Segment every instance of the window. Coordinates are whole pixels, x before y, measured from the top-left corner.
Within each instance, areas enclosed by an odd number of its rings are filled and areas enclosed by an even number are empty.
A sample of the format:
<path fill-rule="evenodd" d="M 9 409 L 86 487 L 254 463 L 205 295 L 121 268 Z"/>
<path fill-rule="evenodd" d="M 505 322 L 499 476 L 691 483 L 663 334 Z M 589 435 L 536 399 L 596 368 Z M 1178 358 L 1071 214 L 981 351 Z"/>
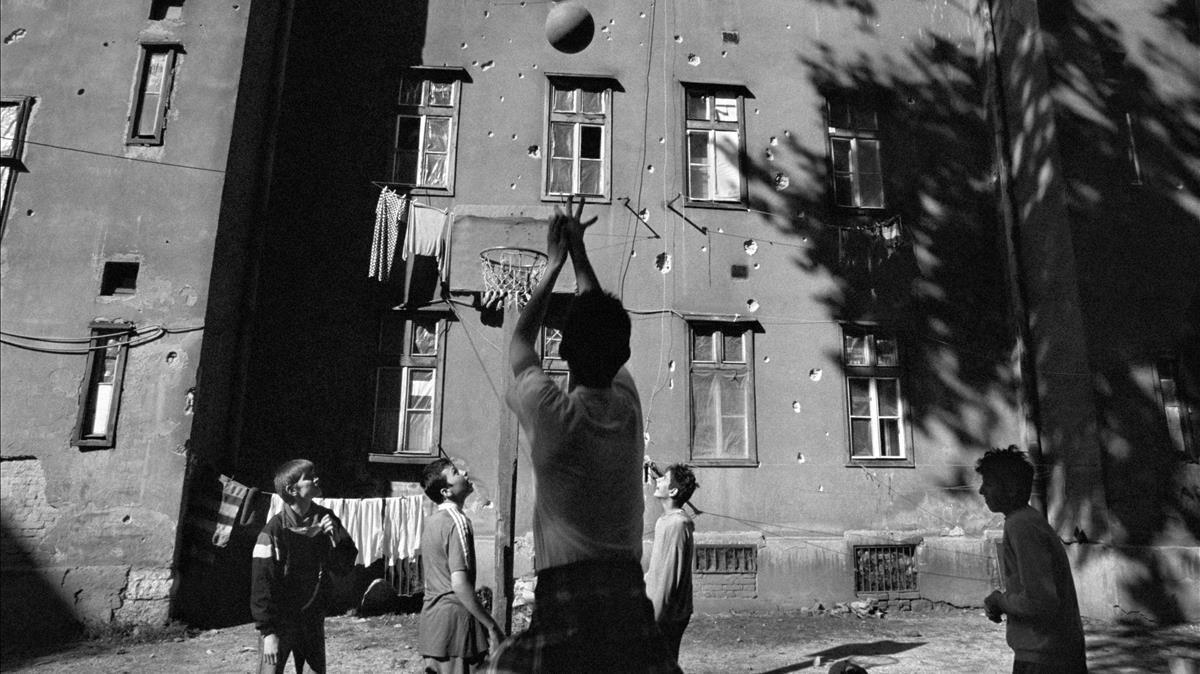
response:
<path fill-rule="evenodd" d="M 861 595 L 880 595 L 889 596 L 893 593 L 915 593 L 919 590 L 916 557 L 916 546 L 911 544 L 886 544 L 882 545 L 857 545 L 853 547 L 855 564 L 855 593 Z M 897 598 L 908 596 L 904 594 L 896 594 Z"/>
<path fill-rule="evenodd" d="M 878 118 L 874 107 L 857 98 L 847 98 L 828 100 L 828 130 L 833 181 L 834 204 L 839 207 L 862 209 L 882 209 L 885 205 Z"/>
<path fill-rule="evenodd" d="M 611 86 L 593 81 L 555 77 L 550 80 L 548 99 L 547 153 L 544 165 L 545 179 L 545 198 L 578 194 L 609 199 L 609 162 L 611 127 Z"/>
<path fill-rule="evenodd" d="M 23 148 L 27 122 L 32 104 L 32 99 L 28 97 L 3 97 L 0 101 L 0 161 L 5 165 L 21 162 L 23 155 Z"/>
<path fill-rule="evenodd" d="M 560 349 L 562 338 L 562 331 L 560 327 L 552 327 L 548 325 L 543 328 L 542 335 L 542 352 L 543 368 L 546 373 L 558 386 L 562 391 L 567 392 L 570 386 L 569 371 L 566 361 L 560 354 Z"/>
<path fill-rule="evenodd" d="M 7 218 L 12 191 L 14 187 L 18 171 L 23 169 L 23 156 L 24 142 L 32 101 L 30 97 L 2 97 L 0 101 L 0 233 L 2 233 Z"/>
<path fill-rule="evenodd" d="M 1187 457 L 1193 460 L 1200 459 L 1200 441 L 1197 437 L 1197 433 L 1200 429 L 1200 410 L 1188 396 L 1185 382 L 1180 379 L 1178 360 L 1173 357 L 1163 357 L 1156 361 L 1157 393 L 1166 423 L 1166 427 L 1173 446 Z"/>
<path fill-rule="evenodd" d="M 377 368 L 374 429 L 371 452 L 373 460 L 388 461 L 390 457 L 414 456 L 425 459 L 436 454 L 440 438 L 442 345 L 446 322 L 441 314 L 412 312 L 407 314 L 389 313 L 383 319 L 380 336 L 380 354 L 384 364 Z"/>
<path fill-rule="evenodd" d="M 1102 84 L 1105 100 L 1113 115 L 1118 116 L 1118 124 L 1124 147 L 1126 177 L 1130 185 L 1139 186 L 1143 184 L 1143 174 L 1138 150 L 1137 133 L 1140 122 L 1136 109 L 1137 97 L 1130 83 L 1127 55 L 1124 49 L 1110 40 L 1100 49 L 1099 56 L 1103 73 Z"/>
<path fill-rule="evenodd" d="M 130 118 L 127 145 L 162 145 L 177 54 L 181 47 L 175 44 L 143 44 L 135 78 L 136 88 Z"/>
<path fill-rule="evenodd" d="M 124 324 L 97 323 L 92 325 L 84 379 L 81 385 L 78 417 L 71 444 L 81 447 L 106 448 L 113 447 L 127 353 L 132 327 Z"/>
<path fill-rule="evenodd" d="M 100 296 L 131 295 L 136 293 L 136 285 L 139 268 L 139 262 L 129 262 L 107 261 L 104 265 L 101 283 Z"/>
<path fill-rule="evenodd" d="M 696 544 L 694 548 L 694 558 L 693 571 L 703 574 L 757 573 L 757 547 L 752 545 L 710 544 Z"/>
<path fill-rule="evenodd" d="M 757 463 L 754 412 L 753 343 L 751 328 L 743 323 L 697 323 L 690 325 L 691 350 L 690 381 L 692 403 L 691 438 L 691 461 L 701 465 L 753 465 Z"/>
<path fill-rule="evenodd" d="M 411 69 L 403 76 L 399 92 L 392 169 L 392 182 L 415 187 L 449 191 L 453 189 L 453 179 L 460 87 L 452 72 L 439 72 L 433 69 Z"/>
<path fill-rule="evenodd" d="M 846 373 L 847 397 L 851 460 L 888 460 L 911 461 L 904 418 L 904 405 L 901 390 L 900 354 L 898 340 L 894 335 L 878 329 L 851 327 L 845 327 L 843 331 L 843 359 Z"/>
<path fill-rule="evenodd" d="M 182 11 L 184 0 L 152 0 L 149 20 L 180 20 L 182 17 Z"/>
<path fill-rule="evenodd" d="M 740 202 L 743 198 L 743 183 L 740 169 L 744 130 L 742 96 L 729 92 L 688 88 L 686 92 L 687 180 L 688 199 L 692 202 Z"/>

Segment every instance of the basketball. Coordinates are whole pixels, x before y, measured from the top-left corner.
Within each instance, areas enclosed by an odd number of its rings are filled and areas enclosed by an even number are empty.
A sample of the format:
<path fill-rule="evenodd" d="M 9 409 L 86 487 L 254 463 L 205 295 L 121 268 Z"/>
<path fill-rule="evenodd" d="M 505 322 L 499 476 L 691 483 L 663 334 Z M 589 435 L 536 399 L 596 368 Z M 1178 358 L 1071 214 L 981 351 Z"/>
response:
<path fill-rule="evenodd" d="M 565 53 L 572 54 L 580 52 L 590 44 L 594 33 L 594 21 L 589 11 L 575 0 L 556 0 L 551 8 L 547 17 L 545 27 L 547 40 L 556 49 Z"/>

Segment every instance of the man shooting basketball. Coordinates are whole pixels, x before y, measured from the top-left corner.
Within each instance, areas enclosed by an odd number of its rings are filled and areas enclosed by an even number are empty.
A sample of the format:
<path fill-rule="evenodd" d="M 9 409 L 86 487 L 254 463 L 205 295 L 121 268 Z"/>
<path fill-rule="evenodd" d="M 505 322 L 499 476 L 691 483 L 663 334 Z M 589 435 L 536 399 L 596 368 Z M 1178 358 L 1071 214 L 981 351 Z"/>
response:
<path fill-rule="evenodd" d="M 533 524 L 537 582 L 535 606 L 529 629 L 504 643 L 493 656 L 488 672 L 679 672 L 653 620 L 653 609 L 646 596 L 641 569 L 643 500 L 642 493 L 643 434 L 640 401 L 634 381 L 624 366 L 629 357 L 630 320 L 619 299 L 601 289 L 584 247 L 584 232 L 597 218 L 582 222 L 583 198 L 577 207 L 568 199 L 567 214 L 556 208 L 547 233 L 547 267 L 516 322 L 508 356 L 515 378 L 506 398 L 527 437 L 537 484 Z M 572 389 L 565 394 L 543 371 L 536 344 L 552 290 L 569 254 L 573 265 L 578 287 L 564 326 L 560 351 L 570 370 Z"/>

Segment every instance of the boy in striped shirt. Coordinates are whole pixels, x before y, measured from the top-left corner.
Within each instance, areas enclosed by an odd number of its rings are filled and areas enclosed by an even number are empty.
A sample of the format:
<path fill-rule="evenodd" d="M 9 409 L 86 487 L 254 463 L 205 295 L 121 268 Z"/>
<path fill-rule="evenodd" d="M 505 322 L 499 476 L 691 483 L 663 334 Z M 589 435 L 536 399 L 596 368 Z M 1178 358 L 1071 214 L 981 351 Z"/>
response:
<path fill-rule="evenodd" d="M 460 472 L 451 460 L 443 458 L 426 465 L 422 475 L 422 485 L 425 492 L 439 507 L 425 520 L 421 540 L 421 561 L 424 586 L 424 599 L 419 626 L 419 651 L 425 659 L 425 671 L 443 674 L 470 672 L 481 666 L 489 652 L 489 638 L 496 643 L 503 639 L 502 630 L 480 603 L 475 593 L 476 568 L 472 525 L 461 509 L 473 486 L 465 472 Z"/>

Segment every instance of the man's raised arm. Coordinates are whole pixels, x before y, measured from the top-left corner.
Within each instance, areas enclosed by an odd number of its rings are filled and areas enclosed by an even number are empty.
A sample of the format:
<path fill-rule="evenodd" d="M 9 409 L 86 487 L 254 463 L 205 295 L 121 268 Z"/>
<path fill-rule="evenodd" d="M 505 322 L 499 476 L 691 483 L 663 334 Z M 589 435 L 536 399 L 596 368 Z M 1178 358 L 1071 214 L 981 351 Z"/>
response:
<path fill-rule="evenodd" d="M 578 207 L 574 214 L 565 219 L 565 234 L 577 282 L 577 294 L 600 290 L 601 288 L 587 255 L 584 240 L 584 233 L 587 228 L 597 221 L 596 216 L 585 222 L 581 220 L 585 201 L 581 196 Z M 573 206 L 573 200 L 568 198 L 568 214 Z"/>
<path fill-rule="evenodd" d="M 536 344 L 539 330 L 543 322 L 553 287 L 565 263 L 567 252 L 567 244 L 564 236 L 565 224 L 568 219 L 556 206 L 554 215 L 550 221 L 547 233 L 547 266 L 540 280 L 532 291 L 529 299 L 517 318 L 508 354 L 511 368 L 515 376 L 531 366 L 540 365 Z"/>

